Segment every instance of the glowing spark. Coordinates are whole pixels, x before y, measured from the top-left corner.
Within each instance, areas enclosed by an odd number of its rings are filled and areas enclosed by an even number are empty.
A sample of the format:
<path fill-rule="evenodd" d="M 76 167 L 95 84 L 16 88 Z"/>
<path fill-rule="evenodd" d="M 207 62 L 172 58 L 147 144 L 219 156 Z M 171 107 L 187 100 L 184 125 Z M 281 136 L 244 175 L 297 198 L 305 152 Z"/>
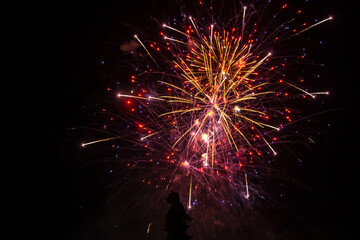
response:
<path fill-rule="evenodd" d="M 120 136 L 116 137 L 113 137 L 102 139 L 97 140 L 85 143 L 82 143 L 81 146 L 84 147 L 88 145 L 89 145 L 102 142 L 113 140 L 121 138 Z"/>
<path fill-rule="evenodd" d="M 202 140 L 203 140 L 207 142 L 208 140 L 208 135 L 207 134 L 203 134 L 202 136 Z"/>
<path fill-rule="evenodd" d="M 318 25 L 333 19 L 333 17 L 331 16 L 327 18 L 312 25 L 300 31 L 293 35 L 294 36 L 298 35 Z"/>
<path fill-rule="evenodd" d="M 293 84 L 287 82 L 285 83 L 299 90 L 312 97 L 313 98 L 315 98 L 315 95 L 308 92 L 299 87 L 298 87 Z"/>
<path fill-rule="evenodd" d="M 187 34 L 179 30 L 169 26 L 165 24 L 163 24 L 163 27 L 167 28 L 180 33 L 186 36 L 187 36 Z"/>
<path fill-rule="evenodd" d="M 190 180 L 189 193 L 188 208 L 191 209 L 191 198 L 192 184 L 192 176 L 191 174 Z"/>
<path fill-rule="evenodd" d="M 189 161 L 185 161 L 184 160 L 183 165 L 185 168 L 189 168 L 190 166 L 188 162 Z"/>
<path fill-rule="evenodd" d="M 187 45 L 187 43 L 173 38 L 171 38 L 164 36 L 164 39 L 167 40 L 168 40 L 180 43 L 182 44 Z"/>
<path fill-rule="evenodd" d="M 145 140 L 145 139 L 150 137 L 159 133 L 161 133 L 161 131 L 157 131 L 159 132 L 155 132 L 146 136 L 141 138 L 141 141 Z"/>
<path fill-rule="evenodd" d="M 117 97 L 121 98 L 122 97 L 133 98 L 146 100 L 150 100 L 152 99 L 157 100 L 164 101 L 164 99 L 150 96 L 146 97 L 143 97 L 131 95 L 122 94 L 119 93 L 118 92 Z"/>
<path fill-rule="evenodd" d="M 135 37 L 138 41 L 148 54 L 157 66 L 159 67 L 158 63 L 157 63 L 153 57 L 145 46 L 142 42 L 138 37 L 137 35 L 134 35 L 134 39 Z"/>
<path fill-rule="evenodd" d="M 245 173 L 245 177 L 246 189 L 246 197 L 248 200 L 250 196 L 249 191 L 248 184 L 247 173 Z"/>
<path fill-rule="evenodd" d="M 152 222 L 151 221 L 148 225 L 147 230 L 147 234 L 149 234 L 151 226 L 152 226 Z"/>

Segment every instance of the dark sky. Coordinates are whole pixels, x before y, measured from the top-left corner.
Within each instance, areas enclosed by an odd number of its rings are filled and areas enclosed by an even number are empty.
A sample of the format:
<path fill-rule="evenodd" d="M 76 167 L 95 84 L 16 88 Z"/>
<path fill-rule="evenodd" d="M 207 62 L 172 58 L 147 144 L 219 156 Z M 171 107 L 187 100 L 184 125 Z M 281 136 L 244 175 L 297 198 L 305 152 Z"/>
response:
<path fill-rule="evenodd" d="M 28 239 L 33 236 L 39 239 L 116 239 L 130 239 L 130 233 L 120 226 L 115 227 L 112 218 L 117 219 L 109 203 L 111 192 L 107 187 L 114 179 L 108 179 L 103 171 L 109 166 L 95 160 L 102 157 L 102 153 L 94 151 L 85 152 L 78 146 L 91 133 L 78 127 L 91 126 L 94 111 L 98 111 L 96 104 L 103 106 L 110 98 L 104 90 L 123 78 L 128 80 L 131 72 L 124 53 L 120 49 L 121 44 L 132 39 L 133 33 L 139 33 L 149 40 L 155 25 L 150 16 L 165 21 L 178 11 L 171 1 L 127 1 L 49 1 L 52 3 L 33 3 L 15 15 L 21 20 L 14 31 L 16 38 L 14 42 L 21 51 L 14 53 L 15 76 L 19 78 L 19 89 L 25 94 L 10 101 L 22 101 L 15 109 L 20 134 L 15 134 L 14 147 L 8 158 L 5 154 L 4 161 L 10 162 L 9 167 L 3 168 L 6 178 L 1 199 L 5 213 L 5 234 L 13 239 Z M 355 54 L 355 41 L 351 38 L 354 34 L 352 27 L 355 12 L 347 4 L 309 0 L 313 4 L 308 15 L 314 16 L 319 8 L 322 15 L 331 14 L 335 20 L 322 27 L 326 49 L 317 57 L 327 63 L 322 83 L 332 92 L 326 103 L 331 112 L 323 119 L 331 124 L 324 137 L 319 137 L 320 142 L 312 147 L 311 153 L 304 157 L 313 160 L 305 164 L 304 175 L 295 173 L 311 190 L 304 196 L 304 190 L 300 188 L 301 196 L 297 196 L 298 189 L 288 190 L 291 211 L 302 215 L 301 219 L 308 221 L 317 239 L 346 239 L 356 222 L 355 196 L 359 193 L 355 178 L 358 156 L 356 143 L 357 109 L 353 110 L 356 82 L 351 73 L 356 62 L 350 61 L 351 54 Z M 296 233 L 301 232 L 301 227 L 291 226 L 290 230 Z M 292 235 L 290 239 L 304 239 L 301 234 L 297 237 Z M 131 231 L 138 231 L 135 223 L 131 225 Z M 126 233 L 112 233 L 121 230 Z M 13 126 L 13 118 L 9 122 Z M 130 222 L 134 220 L 128 216 Z"/>

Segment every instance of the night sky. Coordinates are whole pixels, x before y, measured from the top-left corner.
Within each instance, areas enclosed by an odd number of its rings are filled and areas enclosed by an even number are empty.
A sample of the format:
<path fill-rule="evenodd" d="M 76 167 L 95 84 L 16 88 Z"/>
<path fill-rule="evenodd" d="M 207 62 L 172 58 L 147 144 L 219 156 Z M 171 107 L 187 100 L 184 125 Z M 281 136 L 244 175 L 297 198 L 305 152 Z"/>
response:
<path fill-rule="evenodd" d="M 102 161 L 109 154 L 102 152 L 103 146 L 84 151 L 81 147 L 82 142 L 98 136 L 86 128 L 94 126 L 94 113 L 111 104 L 113 98 L 105 89 L 114 87 L 118 81 L 126 89 L 132 70 L 128 63 L 130 57 L 119 49 L 123 43 L 131 40 L 134 33 L 140 34 L 146 39 L 151 39 L 157 24 L 153 19 L 166 20 L 179 13 L 172 1 L 155 1 L 125 0 L 121 1 L 60 1 L 48 3 L 34 3 L 23 9 L 24 13 L 17 13 L 20 20 L 17 27 L 15 44 L 20 51 L 14 53 L 14 75 L 22 94 L 15 93 L 10 102 L 21 102 L 14 107 L 16 118 L 9 114 L 3 115 L 9 119 L 4 127 L 12 127 L 21 131 L 13 134 L 11 153 L 2 157 L 8 167 L 2 167 L 5 176 L 1 196 L 5 214 L 2 218 L 5 223 L 5 239 L 28 239 L 32 237 L 39 239 L 145 239 L 146 226 L 139 226 L 135 216 L 119 215 L 121 202 L 132 201 L 131 197 L 114 194 L 114 187 L 110 187 L 116 180 L 116 176 L 108 173 L 112 168 L 111 161 Z M 334 20 L 316 29 L 313 37 L 322 41 L 324 45 L 311 54 L 314 59 L 324 63 L 326 67 L 321 72 L 321 79 L 317 86 L 330 91 L 330 95 L 324 100 L 325 104 L 310 106 L 329 111 L 316 119 L 324 123 L 315 137 L 317 142 L 304 152 L 303 147 L 295 146 L 294 152 L 300 151 L 299 155 L 304 161 L 301 169 L 297 166 L 292 170 L 289 178 L 296 178 L 296 184 L 287 183 L 284 191 L 286 213 L 268 211 L 271 217 L 280 221 L 275 232 L 279 236 L 268 239 L 353 239 L 350 234 L 359 223 L 358 213 L 355 209 L 355 196 L 359 194 L 358 182 L 355 177 L 358 163 L 357 116 L 358 108 L 353 108 L 355 101 L 357 82 L 351 73 L 356 63 L 350 58 L 355 52 L 357 43 L 354 39 L 353 19 L 355 15 L 352 7 L 343 3 L 309 0 L 313 6 L 307 9 L 310 16 L 325 17 L 332 14 Z M 299 6 L 307 1 L 295 1 Z"/>

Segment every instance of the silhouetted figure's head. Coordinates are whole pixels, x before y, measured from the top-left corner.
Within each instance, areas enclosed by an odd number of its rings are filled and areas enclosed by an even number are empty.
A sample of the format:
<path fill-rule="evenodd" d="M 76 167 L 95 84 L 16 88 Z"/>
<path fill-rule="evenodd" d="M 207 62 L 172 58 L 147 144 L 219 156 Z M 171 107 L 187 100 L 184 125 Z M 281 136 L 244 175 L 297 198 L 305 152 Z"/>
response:
<path fill-rule="evenodd" d="M 171 192 L 167 198 L 167 202 L 171 204 L 175 204 L 177 203 L 181 204 L 180 202 L 180 198 L 178 193 L 173 191 L 171 191 Z"/>

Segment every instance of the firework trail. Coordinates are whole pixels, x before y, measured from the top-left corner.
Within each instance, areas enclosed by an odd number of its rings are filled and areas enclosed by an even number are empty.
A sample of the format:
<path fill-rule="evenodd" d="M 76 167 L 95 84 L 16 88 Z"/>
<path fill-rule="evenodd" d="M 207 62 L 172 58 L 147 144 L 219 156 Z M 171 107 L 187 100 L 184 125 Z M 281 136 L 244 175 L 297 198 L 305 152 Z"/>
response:
<path fill-rule="evenodd" d="M 251 169 L 255 166 L 267 168 L 266 160 L 281 151 L 280 141 L 288 126 L 300 119 L 286 103 L 290 99 L 300 101 L 329 93 L 327 92 L 311 92 L 302 87 L 303 78 L 287 74 L 289 58 L 280 55 L 282 44 L 291 41 L 305 32 L 332 19 L 328 17 L 312 24 L 300 23 L 295 19 L 302 14 L 298 10 L 290 19 L 279 25 L 274 20 L 265 24 L 254 9 L 242 5 L 240 13 L 223 25 L 215 19 L 211 11 L 211 22 L 192 16 L 186 16 L 182 26 L 164 23 L 160 34 L 162 42 L 143 41 L 139 35 L 133 35 L 143 50 L 142 52 L 144 69 L 131 77 L 133 88 L 131 92 L 117 91 L 117 101 L 125 101 L 126 108 L 126 121 L 129 125 L 127 130 L 118 130 L 111 132 L 113 136 L 84 143 L 83 147 L 100 142 L 121 140 L 129 142 L 141 153 L 134 156 L 127 163 L 133 171 L 138 170 L 137 180 L 144 183 L 153 184 L 155 188 L 167 191 L 174 190 L 180 193 L 189 210 L 203 209 L 199 203 L 212 201 L 220 205 L 228 204 L 237 208 L 241 208 L 260 194 L 261 187 L 256 180 L 251 181 L 256 174 Z M 289 6 L 285 4 L 280 7 L 280 13 Z M 296 61 L 302 60 L 305 56 L 295 56 Z"/>

